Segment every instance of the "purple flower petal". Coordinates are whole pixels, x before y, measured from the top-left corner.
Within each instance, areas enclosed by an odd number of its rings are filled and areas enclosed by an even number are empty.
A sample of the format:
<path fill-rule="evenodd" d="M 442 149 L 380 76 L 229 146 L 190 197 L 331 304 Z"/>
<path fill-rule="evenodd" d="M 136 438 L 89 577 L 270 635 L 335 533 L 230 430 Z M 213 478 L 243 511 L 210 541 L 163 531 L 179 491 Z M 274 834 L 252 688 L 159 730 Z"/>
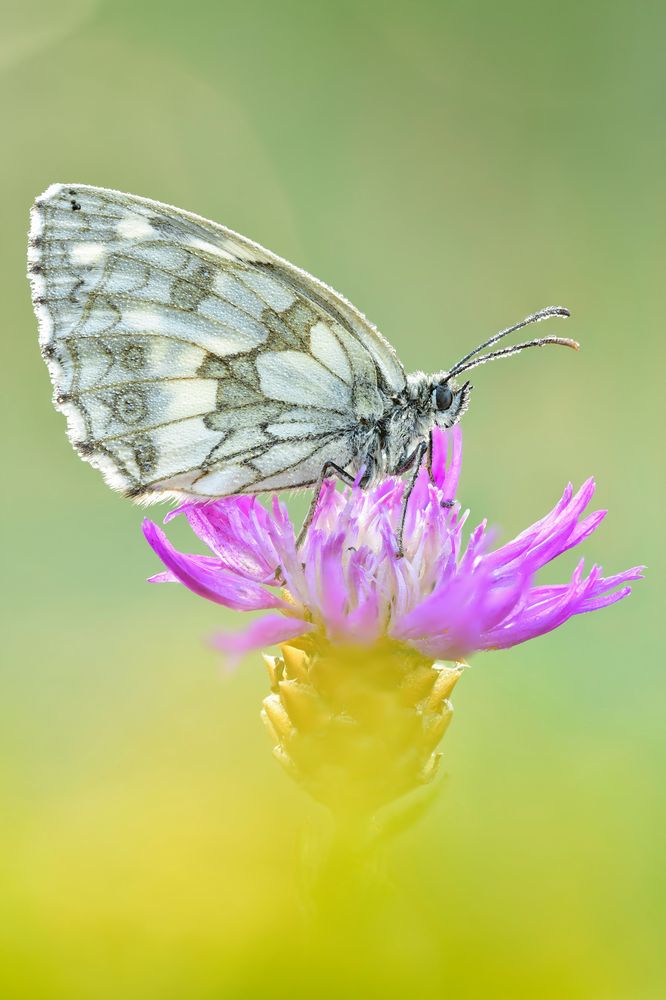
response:
<path fill-rule="evenodd" d="M 203 503 L 188 502 L 170 513 L 165 519 L 165 524 L 179 513 L 184 513 L 194 532 L 218 557 L 222 567 L 255 582 L 274 583 L 279 561 L 275 550 L 267 541 L 270 518 L 268 513 L 255 497 L 239 496 Z"/>
<path fill-rule="evenodd" d="M 222 633 L 214 637 L 212 642 L 215 648 L 234 658 L 239 658 L 251 651 L 293 640 L 313 630 L 314 626 L 305 620 L 279 615 L 267 615 L 251 624 L 245 631 L 233 634 Z"/>
<path fill-rule="evenodd" d="M 179 580 L 171 571 L 167 570 L 157 574 L 155 574 L 147 579 L 149 583 L 179 583 Z"/>
<path fill-rule="evenodd" d="M 462 465 L 462 433 L 460 428 L 457 424 L 448 434 L 437 427 L 432 431 L 432 446 L 431 469 L 434 483 L 442 491 L 442 499 L 452 500 L 456 497 Z M 450 459 L 447 466 L 449 442 L 451 450 Z"/>
<path fill-rule="evenodd" d="M 601 578 L 598 567 L 594 567 L 586 579 L 582 578 L 582 565 L 580 563 L 569 584 L 557 587 L 532 587 L 519 616 L 514 619 L 509 618 L 498 626 L 484 632 L 479 648 L 506 648 L 539 636 L 558 627 L 574 615 L 600 609 L 626 597 L 631 591 L 631 587 L 623 586 L 617 591 L 612 589 L 640 577 L 642 567 L 637 567 L 609 578 Z"/>
<path fill-rule="evenodd" d="M 215 566 L 215 561 L 207 557 L 179 553 L 171 544 L 162 530 L 150 520 L 144 520 L 143 529 L 146 539 L 170 572 L 182 583 L 198 595 L 236 610 L 256 610 L 285 607 L 285 603 L 260 585 L 251 583 L 219 565 Z"/>

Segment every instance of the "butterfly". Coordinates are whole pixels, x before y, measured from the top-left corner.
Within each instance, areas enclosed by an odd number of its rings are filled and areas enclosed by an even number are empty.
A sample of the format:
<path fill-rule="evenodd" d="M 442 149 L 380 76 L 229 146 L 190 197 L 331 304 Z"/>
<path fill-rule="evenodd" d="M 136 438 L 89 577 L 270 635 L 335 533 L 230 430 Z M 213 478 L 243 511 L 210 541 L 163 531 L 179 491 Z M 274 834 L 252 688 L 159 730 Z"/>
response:
<path fill-rule="evenodd" d="M 33 203 L 27 263 L 43 353 L 54 387 L 54 404 L 67 418 L 68 435 L 79 455 L 101 472 L 109 486 L 144 504 L 166 498 L 211 499 L 229 495 L 316 486 L 308 524 L 323 480 L 332 473 L 348 483 L 372 484 L 383 476 L 410 473 L 404 496 L 405 505 L 422 464 L 428 460 L 431 430 L 456 424 L 468 407 L 471 385 L 456 379 L 470 368 L 538 345 L 557 344 L 577 348 L 575 340 L 550 336 L 481 354 L 508 334 L 548 317 L 570 315 L 562 306 L 543 309 L 488 339 L 448 369 L 432 375 L 405 372 L 393 348 L 349 301 L 314 277 L 237 233 L 189 212 L 137 196 L 85 185 L 54 184 Z"/>

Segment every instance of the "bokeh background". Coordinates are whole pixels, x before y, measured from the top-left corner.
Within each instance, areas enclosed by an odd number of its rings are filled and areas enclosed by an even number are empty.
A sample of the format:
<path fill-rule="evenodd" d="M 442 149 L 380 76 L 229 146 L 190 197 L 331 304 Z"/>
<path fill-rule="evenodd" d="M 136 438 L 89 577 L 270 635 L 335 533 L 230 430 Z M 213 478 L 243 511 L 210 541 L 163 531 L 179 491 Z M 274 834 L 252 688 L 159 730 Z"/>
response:
<path fill-rule="evenodd" d="M 388 996 L 656 998 L 666 993 L 663 959 L 664 701 L 664 360 L 666 7 L 622 2 L 457 2 L 154 0 L 4 0 L 0 38 L 2 232 L 0 238 L 4 498 L 0 702 L 0 996 L 17 998 L 167 1000 L 262 996 Z M 230 676 L 205 642 L 216 629 L 238 627 L 240 619 L 177 588 L 145 585 L 157 563 L 139 533 L 142 512 L 114 494 L 70 450 L 39 352 L 25 274 L 26 217 L 32 199 L 54 180 L 87 182 L 131 191 L 198 211 L 262 242 L 342 290 L 380 326 L 409 368 L 443 368 L 483 337 L 545 304 L 566 303 L 575 315 L 564 330 L 584 344 L 581 353 L 538 351 L 475 373 L 475 395 L 464 425 L 466 455 L 461 497 L 476 519 L 488 514 L 504 539 L 548 510 L 566 483 L 594 474 L 609 518 L 584 548 L 610 572 L 644 561 L 650 573 L 628 601 L 515 651 L 479 656 L 455 692 L 456 719 L 445 740 L 445 780 L 429 813 L 394 844 L 380 907 L 369 916 L 359 903 L 345 927 L 314 931 L 302 900 L 299 861 L 305 830 L 324 820 L 275 765 L 257 714 L 267 683 L 257 657 Z M 549 577 L 563 580 L 578 556 L 571 553 Z"/>

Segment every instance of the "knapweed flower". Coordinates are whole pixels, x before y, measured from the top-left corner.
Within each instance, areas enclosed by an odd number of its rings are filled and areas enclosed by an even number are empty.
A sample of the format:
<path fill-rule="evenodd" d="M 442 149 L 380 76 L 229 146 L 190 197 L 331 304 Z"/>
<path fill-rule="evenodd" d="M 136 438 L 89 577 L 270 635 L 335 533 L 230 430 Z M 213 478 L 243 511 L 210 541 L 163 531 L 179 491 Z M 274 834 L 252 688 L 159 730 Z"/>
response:
<path fill-rule="evenodd" d="M 233 655 L 319 631 L 332 643 L 369 645 L 388 637 L 434 659 L 459 660 L 478 650 L 506 648 L 548 632 L 579 613 L 601 609 L 630 593 L 629 582 L 641 575 L 639 567 L 605 578 L 597 565 L 584 575 L 582 559 L 568 583 L 554 586 L 535 586 L 535 575 L 546 563 L 585 540 L 603 520 L 605 510 L 583 516 L 594 494 L 594 481 L 589 478 L 575 494 L 570 484 L 553 510 L 508 543 L 492 550 L 486 520 L 477 526 L 463 546 L 462 529 L 468 514 L 447 505 L 456 495 L 462 459 L 462 438 L 458 427 L 449 432 L 434 430 L 432 480 L 423 467 L 407 507 L 402 554 L 398 552 L 397 536 L 404 482 L 391 477 L 368 491 L 356 487 L 337 492 L 333 479 L 324 484 L 315 516 L 303 545 L 297 550 L 296 531 L 283 504 L 274 497 L 270 514 L 256 498 L 239 496 L 208 503 L 187 503 L 169 513 L 164 522 L 184 513 L 195 533 L 214 554 L 207 556 L 178 553 L 158 526 L 146 520 L 144 534 L 168 570 L 152 579 L 157 582 L 178 581 L 201 596 L 238 611 L 272 611 L 239 635 L 219 638 L 220 647 Z"/>
<path fill-rule="evenodd" d="M 429 778 L 437 758 L 433 752 L 451 713 L 448 697 L 461 669 L 439 667 L 434 661 L 462 661 L 476 651 L 507 648 L 555 629 L 576 614 L 601 609 L 627 596 L 640 567 L 605 577 L 597 565 L 585 574 L 582 559 L 566 584 L 540 586 L 534 581 L 539 570 L 559 555 L 583 542 L 598 526 L 606 512 L 585 513 L 595 492 L 592 478 L 575 493 L 570 484 L 551 511 L 512 540 L 494 549 L 485 520 L 471 531 L 465 545 L 462 532 L 467 516 L 455 501 L 461 468 L 462 438 L 458 426 L 451 431 L 434 431 L 431 470 L 422 469 L 407 505 L 401 552 L 397 541 L 405 483 L 393 477 L 366 491 L 357 486 L 338 491 L 333 480 L 325 482 L 314 518 L 302 546 L 284 505 L 274 496 L 270 512 L 254 497 L 237 496 L 208 503 L 187 503 L 167 515 L 165 522 L 182 513 L 212 554 L 206 556 L 177 552 L 158 525 L 146 520 L 144 534 L 167 569 L 153 581 L 178 581 L 199 595 L 238 611 L 269 611 L 240 634 L 220 636 L 217 645 L 232 657 L 273 644 L 286 644 L 281 657 L 268 659 L 273 692 L 264 707 L 280 760 L 302 777 L 318 797 L 329 801 L 351 787 L 348 766 L 366 753 L 364 780 L 354 793 L 380 803 Z M 391 781 L 379 780 L 388 768 Z"/>

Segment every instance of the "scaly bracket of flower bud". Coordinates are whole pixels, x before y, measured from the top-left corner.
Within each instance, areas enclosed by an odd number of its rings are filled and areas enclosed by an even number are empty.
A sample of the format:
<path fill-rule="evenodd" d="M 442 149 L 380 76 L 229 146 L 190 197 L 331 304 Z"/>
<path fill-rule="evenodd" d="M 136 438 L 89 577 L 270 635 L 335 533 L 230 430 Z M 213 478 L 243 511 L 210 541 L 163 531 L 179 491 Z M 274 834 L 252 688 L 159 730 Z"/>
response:
<path fill-rule="evenodd" d="M 281 647 L 281 656 L 264 655 L 271 686 L 271 694 L 263 700 L 262 716 L 274 744 L 274 756 L 297 782 L 338 817 L 369 815 L 403 795 L 433 780 L 442 754 L 436 750 L 450 722 L 453 709 L 449 697 L 464 668 L 464 664 L 445 665 L 423 657 L 406 645 L 384 640 L 371 647 L 333 645 L 307 636 Z"/>

